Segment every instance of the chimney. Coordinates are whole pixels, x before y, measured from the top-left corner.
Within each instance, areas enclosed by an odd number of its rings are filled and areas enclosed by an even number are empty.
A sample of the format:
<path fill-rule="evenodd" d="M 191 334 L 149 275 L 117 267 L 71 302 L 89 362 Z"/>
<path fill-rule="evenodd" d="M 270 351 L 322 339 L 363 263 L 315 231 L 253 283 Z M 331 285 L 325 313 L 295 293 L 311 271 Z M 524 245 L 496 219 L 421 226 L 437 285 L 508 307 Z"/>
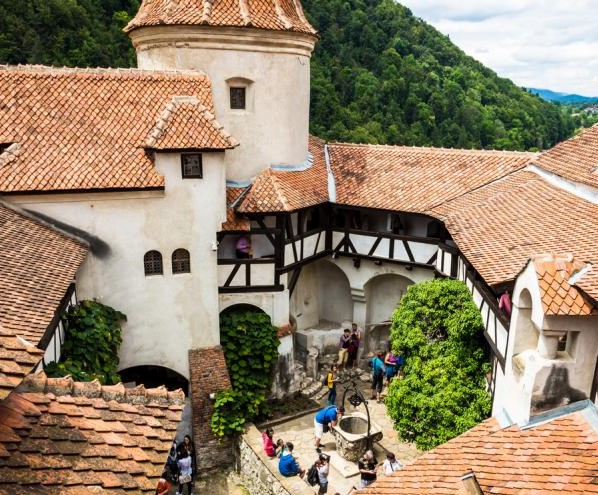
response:
<path fill-rule="evenodd" d="M 461 476 L 461 481 L 464 493 L 467 495 L 484 495 L 482 491 L 472 470 L 468 470 L 465 474 Z"/>

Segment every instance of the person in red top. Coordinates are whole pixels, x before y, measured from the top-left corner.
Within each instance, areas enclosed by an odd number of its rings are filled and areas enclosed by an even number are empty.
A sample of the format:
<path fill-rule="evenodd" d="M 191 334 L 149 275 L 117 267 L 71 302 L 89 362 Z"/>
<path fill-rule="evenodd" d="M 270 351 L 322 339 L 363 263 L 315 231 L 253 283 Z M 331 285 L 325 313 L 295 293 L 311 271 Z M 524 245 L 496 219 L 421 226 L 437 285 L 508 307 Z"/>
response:
<path fill-rule="evenodd" d="M 267 428 L 265 432 L 262 433 L 262 437 L 265 454 L 269 457 L 273 458 L 277 456 L 283 444 L 283 441 L 279 439 L 275 444 L 273 440 L 273 428 Z"/>
<path fill-rule="evenodd" d="M 171 475 L 169 468 L 165 468 L 158 482 L 156 490 L 156 495 L 168 495 L 170 491 L 172 485 L 170 481 Z"/>

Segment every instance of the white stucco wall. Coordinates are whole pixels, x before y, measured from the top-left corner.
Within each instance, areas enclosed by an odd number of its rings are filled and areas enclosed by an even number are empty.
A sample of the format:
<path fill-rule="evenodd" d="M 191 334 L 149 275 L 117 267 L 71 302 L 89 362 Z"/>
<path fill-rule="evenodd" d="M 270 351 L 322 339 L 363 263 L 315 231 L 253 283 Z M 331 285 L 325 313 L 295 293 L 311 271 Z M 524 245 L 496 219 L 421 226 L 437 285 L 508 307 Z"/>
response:
<path fill-rule="evenodd" d="M 204 71 L 211 78 L 217 118 L 227 131 L 240 141 L 240 146 L 227 154 L 227 180 L 246 181 L 271 165 L 299 165 L 307 160 L 307 151 L 310 79 L 310 56 L 316 39 L 312 36 L 288 32 L 272 32 L 248 28 L 217 28 L 205 26 L 156 26 L 137 29 L 130 34 L 137 51 L 138 67 L 144 69 L 191 69 Z M 230 86 L 241 83 L 246 85 L 246 110 L 230 109 Z"/>
<path fill-rule="evenodd" d="M 537 279 L 533 265 L 529 264 L 517 279 L 512 297 L 513 305 L 504 373 L 500 372 L 497 376 L 493 408 L 493 415 L 500 417 L 508 416 L 513 422 L 523 422 L 529 420 L 531 404 L 545 393 L 547 381 L 556 378 L 561 382 L 566 372 L 569 387 L 584 394 L 589 398 L 598 352 L 598 317 L 558 316 L 546 316 L 543 311 Z M 551 338 L 567 332 L 577 332 L 568 334 L 569 343 L 566 352 L 558 352 L 555 358 L 546 357 L 541 351 L 541 343 L 543 336 Z M 557 377 L 550 378 L 553 369 L 567 370 Z M 537 331 L 539 339 L 535 340 L 533 331 Z"/>
<path fill-rule="evenodd" d="M 155 166 L 166 179 L 166 191 L 20 196 L 12 198 L 24 208 L 41 213 L 91 234 L 109 246 L 109 253 L 91 253 L 80 271 L 77 289 L 78 299 L 95 298 L 127 314 L 120 355 L 120 369 L 141 365 L 158 365 L 173 369 L 185 377 L 189 376 L 187 350 L 191 348 L 209 347 L 219 344 L 217 266 L 212 244 L 225 216 L 225 180 L 224 157 L 222 153 L 205 153 L 203 157 L 203 179 L 181 179 L 180 154 L 157 154 Z M 143 260 L 145 252 L 156 249 L 163 254 L 164 275 L 145 276 Z M 171 256 L 176 248 L 185 248 L 190 252 L 191 273 L 172 275 Z"/>
<path fill-rule="evenodd" d="M 247 304 L 252 305 L 260 309 L 270 316 L 273 325 L 279 327 L 289 324 L 289 297 L 288 290 L 274 292 L 230 293 L 224 293 L 219 295 L 219 313 L 232 306 L 242 304 Z M 281 278 L 281 283 L 285 283 L 285 280 Z"/>

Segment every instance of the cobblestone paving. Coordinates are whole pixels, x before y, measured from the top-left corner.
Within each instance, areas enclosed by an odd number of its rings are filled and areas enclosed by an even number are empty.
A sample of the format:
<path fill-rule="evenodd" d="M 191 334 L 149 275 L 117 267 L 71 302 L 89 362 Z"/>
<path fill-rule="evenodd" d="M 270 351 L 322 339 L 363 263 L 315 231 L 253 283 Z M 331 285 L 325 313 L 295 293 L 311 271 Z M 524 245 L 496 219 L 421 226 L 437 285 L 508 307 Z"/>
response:
<path fill-rule="evenodd" d="M 274 439 L 282 438 L 285 442 L 290 441 L 294 444 L 296 453 L 302 467 L 307 469 L 316 459 L 318 455 L 315 450 L 314 443 L 314 413 L 288 421 L 275 427 Z M 405 464 L 413 460 L 422 454 L 413 444 L 400 441 L 397 437 L 397 433 L 393 428 L 392 422 L 386 413 L 386 408 L 384 404 L 379 404 L 374 400 L 367 403 L 373 421 L 382 427 L 384 438 L 375 445 L 375 453 L 380 462 L 385 459 L 386 450 L 394 452 L 398 459 Z M 342 495 L 348 494 L 353 486 L 357 484 L 359 480 L 355 463 L 349 463 L 336 457 L 333 461 L 329 478 L 328 494 L 333 495 L 338 492 Z M 333 435 L 327 432 L 322 439 L 322 451 L 335 456 L 335 444 Z M 348 471 L 352 471 L 356 475 L 346 478 L 339 470 L 343 463 L 350 464 Z M 360 405 L 357 409 L 346 403 L 347 414 L 354 410 L 365 412 L 365 405 Z M 365 397 L 369 399 L 369 382 L 360 385 Z M 338 390 L 338 401 L 342 399 L 343 385 Z M 324 399 L 321 405 L 325 405 Z"/>

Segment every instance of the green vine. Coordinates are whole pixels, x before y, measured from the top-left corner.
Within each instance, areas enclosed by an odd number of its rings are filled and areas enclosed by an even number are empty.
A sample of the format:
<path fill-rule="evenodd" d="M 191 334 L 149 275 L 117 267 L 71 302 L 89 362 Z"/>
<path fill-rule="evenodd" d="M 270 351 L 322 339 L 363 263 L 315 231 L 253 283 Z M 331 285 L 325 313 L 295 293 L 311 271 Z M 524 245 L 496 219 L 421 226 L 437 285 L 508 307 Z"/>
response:
<path fill-rule="evenodd" d="M 221 391 L 217 394 L 211 421 L 211 429 L 216 436 L 222 437 L 243 431 L 244 423 L 255 418 L 266 411 L 266 396 L 272 381 L 272 369 L 278 358 L 279 341 L 276 328 L 272 324 L 269 316 L 261 312 L 244 310 L 225 312 L 220 317 L 220 338 L 231 380 L 232 390 Z"/>
<path fill-rule="evenodd" d="M 119 363 L 118 354 L 119 347 L 122 341 L 120 323 L 126 320 L 126 316 L 122 313 L 94 300 L 82 300 L 75 306 L 70 307 L 64 315 L 67 322 L 65 341 L 61 349 L 61 358 L 58 363 L 54 362 L 48 364 L 45 368 L 46 374 L 51 377 L 56 377 L 70 375 L 77 381 L 89 381 L 97 379 L 103 384 L 114 384 L 119 382 L 120 378 L 116 371 Z"/>

